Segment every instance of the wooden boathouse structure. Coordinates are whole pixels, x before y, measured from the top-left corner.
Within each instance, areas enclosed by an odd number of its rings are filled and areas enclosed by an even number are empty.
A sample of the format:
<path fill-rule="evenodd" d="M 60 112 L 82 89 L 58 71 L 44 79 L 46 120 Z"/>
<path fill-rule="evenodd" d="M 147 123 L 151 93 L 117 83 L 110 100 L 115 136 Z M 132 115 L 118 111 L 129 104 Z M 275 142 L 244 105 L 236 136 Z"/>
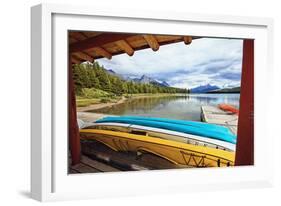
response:
<path fill-rule="evenodd" d="M 144 49 L 151 49 L 156 52 L 163 45 L 180 42 L 182 42 L 187 45 L 191 44 L 193 40 L 195 40 L 202 37 L 170 35 L 162 35 L 123 33 L 89 32 L 81 31 L 68 31 L 69 71 L 69 112 L 69 139 L 71 158 L 71 162 L 73 166 L 80 164 L 85 164 L 90 161 L 81 155 L 81 145 L 79 131 L 77 123 L 77 118 L 76 103 L 72 70 L 73 64 L 78 64 L 87 61 L 92 62 L 96 59 L 103 58 L 111 59 L 115 55 L 126 53 L 128 56 L 132 56 L 136 51 Z M 237 141 L 235 165 L 250 165 L 254 164 L 254 116 L 253 118 L 254 110 L 254 40 L 248 39 L 244 39 L 243 44 L 242 77 L 241 80 L 240 105 L 240 110 L 238 122 L 237 135 Z"/>

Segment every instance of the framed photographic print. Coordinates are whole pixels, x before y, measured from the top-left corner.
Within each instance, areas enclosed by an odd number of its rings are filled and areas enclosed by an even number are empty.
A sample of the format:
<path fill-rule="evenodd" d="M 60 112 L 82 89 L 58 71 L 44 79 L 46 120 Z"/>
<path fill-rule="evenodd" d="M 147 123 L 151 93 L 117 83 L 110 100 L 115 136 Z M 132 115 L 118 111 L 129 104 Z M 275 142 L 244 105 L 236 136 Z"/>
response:
<path fill-rule="evenodd" d="M 272 19 L 262 18 L 219 16 L 172 13 L 168 16 L 159 12 L 131 11 L 47 4 L 32 7 L 32 150 L 31 154 L 32 168 L 32 197 L 41 201 L 158 193 L 168 192 L 197 191 L 219 189 L 266 186 L 271 186 L 272 148 L 272 138 L 265 110 L 271 104 L 262 96 L 268 88 L 263 86 L 271 79 L 272 59 Z"/>

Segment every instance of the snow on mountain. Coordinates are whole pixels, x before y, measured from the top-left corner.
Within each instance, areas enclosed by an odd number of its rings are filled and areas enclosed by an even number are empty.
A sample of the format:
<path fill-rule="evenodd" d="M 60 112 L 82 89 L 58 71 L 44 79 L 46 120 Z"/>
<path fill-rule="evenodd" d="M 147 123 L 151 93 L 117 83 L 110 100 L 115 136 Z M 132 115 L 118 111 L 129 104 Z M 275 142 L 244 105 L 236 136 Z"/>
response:
<path fill-rule="evenodd" d="M 138 80 L 136 80 L 140 83 L 148 84 L 149 83 L 157 83 L 159 82 L 145 75 L 141 75 L 143 76 Z"/>
<path fill-rule="evenodd" d="M 143 76 L 139 77 L 135 75 L 119 74 L 114 71 L 110 69 L 108 70 L 106 70 L 108 74 L 116 76 L 122 79 L 123 80 L 128 81 L 132 81 L 137 83 L 148 84 L 152 84 L 160 86 L 169 87 L 170 85 L 165 81 L 160 81 L 156 79 L 154 79 L 146 75 L 141 75 Z"/>
<path fill-rule="evenodd" d="M 152 84 L 160 86 L 168 87 L 170 86 L 167 82 L 163 81 L 160 81 L 156 79 L 154 79 L 145 75 L 142 75 L 141 78 L 135 78 L 132 80 L 138 83 L 148 84 Z"/>
<path fill-rule="evenodd" d="M 240 87 L 240 83 L 235 83 L 237 84 L 225 84 L 220 88 L 224 89 L 228 89 L 231 88 Z"/>
<path fill-rule="evenodd" d="M 161 83 L 165 86 L 169 87 L 170 85 L 165 81 L 164 81 Z"/>
<path fill-rule="evenodd" d="M 191 89 L 191 92 L 194 93 L 204 93 L 219 89 L 221 88 L 215 85 L 207 84 L 205 85 L 201 85 L 197 87 Z"/>

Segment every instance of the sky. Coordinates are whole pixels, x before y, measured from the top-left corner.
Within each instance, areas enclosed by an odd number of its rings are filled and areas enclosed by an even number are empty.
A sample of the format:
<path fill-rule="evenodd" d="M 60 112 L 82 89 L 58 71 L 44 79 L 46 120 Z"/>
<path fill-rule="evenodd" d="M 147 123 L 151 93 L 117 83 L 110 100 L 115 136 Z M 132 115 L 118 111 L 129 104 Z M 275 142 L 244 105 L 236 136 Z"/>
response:
<path fill-rule="evenodd" d="M 201 85 L 210 84 L 222 87 L 240 86 L 242 61 L 242 50 L 243 40 L 234 39 L 202 38 L 191 41 L 193 42 L 189 45 L 186 45 L 182 42 L 160 46 L 159 50 L 155 52 L 150 48 L 138 51 L 135 51 L 134 55 L 130 57 L 126 54 L 124 54 L 113 56 L 111 60 L 108 60 L 104 58 L 96 60 L 107 69 L 111 69 L 115 72 L 120 74 L 138 78 L 145 75 L 160 81 L 166 81 L 171 86 L 181 88 L 193 88 Z"/>

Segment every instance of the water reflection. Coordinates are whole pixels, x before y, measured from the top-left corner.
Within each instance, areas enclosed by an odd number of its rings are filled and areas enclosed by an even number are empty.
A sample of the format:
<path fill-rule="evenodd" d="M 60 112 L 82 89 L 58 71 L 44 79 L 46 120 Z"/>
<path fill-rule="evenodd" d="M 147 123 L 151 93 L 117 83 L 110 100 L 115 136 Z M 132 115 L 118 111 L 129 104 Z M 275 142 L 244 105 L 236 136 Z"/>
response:
<path fill-rule="evenodd" d="M 128 115 L 149 116 L 169 118 L 191 120 L 200 121 L 201 107 L 203 105 L 212 105 L 216 106 L 219 104 L 224 103 L 233 105 L 239 108 L 239 104 L 240 94 L 191 94 L 189 95 L 177 96 L 155 97 L 146 97 L 134 99 L 129 100 L 124 103 L 107 108 L 96 110 L 94 112 L 109 114 L 120 115 Z"/>

